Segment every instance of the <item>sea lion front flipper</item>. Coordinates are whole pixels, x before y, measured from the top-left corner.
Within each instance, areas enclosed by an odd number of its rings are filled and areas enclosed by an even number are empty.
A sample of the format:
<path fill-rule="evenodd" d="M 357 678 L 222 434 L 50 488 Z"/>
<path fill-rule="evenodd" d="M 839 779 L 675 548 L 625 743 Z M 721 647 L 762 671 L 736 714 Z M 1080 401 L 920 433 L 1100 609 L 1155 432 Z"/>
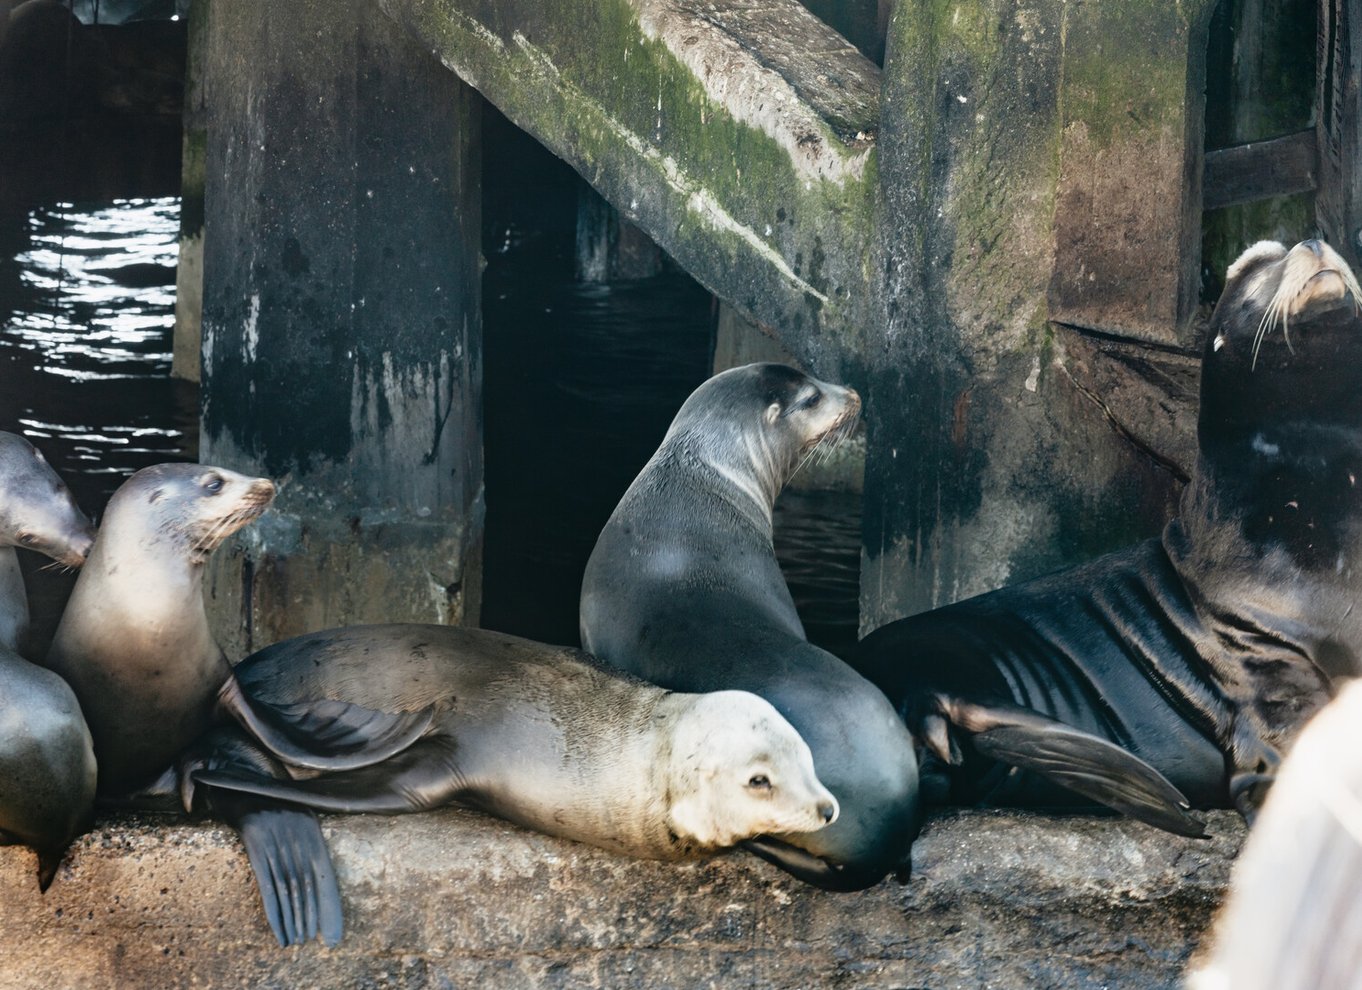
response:
<path fill-rule="evenodd" d="M 298 804 L 323 812 L 392 814 L 426 810 L 448 803 L 465 785 L 454 761 L 454 742 L 445 736 L 423 740 L 379 765 L 331 773 L 301 780 L 279 779 L 248 770 L 243 773 L 236 768 L 193 770 L 193 783 L 215 790 L 219 789 Z"/>
<path fill-rule="evenodd" d="M 1113 743 L 1026 708 L 1004 704 L 980 704 L 952 697 L 939 697 L 940 710 L 952 724 L 970 733 L 974 748 L 983 755 L 1007 764 L 1036 772 L 1065 787 L 1134 818 L 1173 833 L 1191 837 L 1205 837 L 1204 825 L 1188 812 L 1188 800 L 1154 767 Z"/>
<path fill-rule="evenodd" d="M 383 712 L 344 702 L 322 699 L 281 706 L 271 705 L 245 693 L 234 675 L 228 678 L 219 694 L 220 705 L 277 758 L 293 766 L 326 771 L 344 771 L 377 764 L 414 745 L 429 729 L 436 715 L 433 706 L 410 712 Z"/>
<path fill-rule="evenodd" d="M 861 869 L 833 865 L 803 849 L 767 836 L 761 836 L 741 842 L 741 846 L 761 858 L 779 867 L 804 882 L 822 889 L 840 892 L 851 892 L 866 889 L 878 883 L 889 873 L 890 869 Z M 906 862 L 898 867 L 900 872 L 907 868 Z"/>

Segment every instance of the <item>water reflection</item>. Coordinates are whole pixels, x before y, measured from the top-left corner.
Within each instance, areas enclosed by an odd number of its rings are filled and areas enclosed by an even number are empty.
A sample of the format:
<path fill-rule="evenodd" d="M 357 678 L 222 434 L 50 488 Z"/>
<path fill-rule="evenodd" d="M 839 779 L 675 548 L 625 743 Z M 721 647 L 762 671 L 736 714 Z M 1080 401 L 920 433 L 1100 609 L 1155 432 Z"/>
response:
<path fill-rule="evenodd" d="M 64 202 L 35 206 L 18 215 L 1 240 L 14 246 L 14 253 L 0 261 L 8 270 L 0 287 L 0 428 L 21 432 L 38 446 L 71 488 L 82 508 L 96 519 L 113 491 L 132 473 L 148 464 L 197 458 L 197 389 L 170 379 L 179 214 L 179 198 L 163 197 L 83 204 Z M 25 559 L 39 641 L 50 634 L 73 577 L 36 569 L 38 561 Z"/>
<path fill-rule="evenodd" d="M 171 358 L 169 329 L 173 327 L 179 203 L 177 198 L 117 201 L 102 207 L 79 209 L 69 202 L 34 209 L 28 218 L 29 248 L 16 257 L 20 283 L 3 336 L 4 344 L 34 351 L 34 364 L 46 373 L 81 381 L 167 376 Z"/>

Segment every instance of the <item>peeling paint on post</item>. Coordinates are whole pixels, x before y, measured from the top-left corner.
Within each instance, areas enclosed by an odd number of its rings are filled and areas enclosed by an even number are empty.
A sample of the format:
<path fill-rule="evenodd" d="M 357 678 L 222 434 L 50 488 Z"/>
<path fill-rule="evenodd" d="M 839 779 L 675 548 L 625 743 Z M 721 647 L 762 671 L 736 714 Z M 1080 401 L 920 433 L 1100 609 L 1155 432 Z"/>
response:
<path fill-rule="evenodd" d="M 479 119 L 475 95 L 363 0 L 332 3 L 311 0 L 262 8 L 212 4 L 207 35 L 208 108 L 202 460 L 282 481 L 276 509 L 214 557 L 209 584 L 210 607 L 230 656 L 306 630 L 364 621 L 477 622 L 482 515 L 481 388 Z"/>
<path fill-rule="evenodd" d="M 203 82 L 206 47 L 206 30 L 210 0 L 199 0 L 191 7 L 188 26 L 189 35 L 182 122 L 181 208 L 172 363 L 172 377 L 198 382 L 200 378 L 203 274 L 203 239 L 206 125 L 207 112 Z"/>

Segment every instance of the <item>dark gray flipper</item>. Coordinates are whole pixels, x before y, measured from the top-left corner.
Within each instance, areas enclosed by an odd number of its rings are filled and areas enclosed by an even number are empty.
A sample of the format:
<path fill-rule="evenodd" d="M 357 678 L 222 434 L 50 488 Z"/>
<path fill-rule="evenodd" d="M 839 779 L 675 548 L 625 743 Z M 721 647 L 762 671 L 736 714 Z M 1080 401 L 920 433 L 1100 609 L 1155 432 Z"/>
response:
<path fill-rule="evenodd" d="M 1190 814 L 1187 799 L 1154 767 L 1113 743 L 1028 709 L 1005 704 L 982 704 L 939 695 L 938 709 L 953 725 L 971 734 L 972 745 L 979 753 L 1000 762 L 1042 774 L 1058 784 L 1141 821 L 1176 834 L 1199 838 L 1206 836 L 1203 823 Z"/>
<path fill-rule="evenodd" d="M 433 706 L 411 712 L 387 713 L 343 702 L 320 699 L 276 707 L 244 693 L 234 675 L 227 680 L 219 695 L 220 704 L 278 759 L 297 767 L 329 771 L 351 770 L 379 763 L 412 746 L 426 734 L 435 719 Z"/>
<path fill-rule="evenodd" d="M 878 883 L 890 872 L 891 868 L 869 869 L 833 865 L 803 849 L 767 836 L 763 836 L 741 842 L 742 847 L 763 859 L 779 867 L 804 882 L 822 889 L 840 892 L 850 892 L 866 889 Z M 906 879 L 907 863 L 894 868 Z"/>
<path fill-rule="evenodd" d="M 316 817 L 312 811 L 238 793 L 212 791 L 207 795 L 211 812 L 233 826 L 240 834 L 257 881 L 266 917 L 281 946 L 305 943 L 319 935 L 326 946 L 336 947 L 343 934 L 343 915 L 335 872 Z"/>
<path fill-rule="evenodd" d="M 40 891 L 45 893 L 52 883 L 64 856 L 66 850 L 63 848 L 55 850 L 36 850 L 38 861 L 38 876 Z"/>
<path fill-rule="evenodd" d="M 232 826 L 241 836 L 256 879 L 266 917 L 280 945 L 289 946 L 320 936 L 325 945 L 336 946 L 343 935 L 343 912 L 334 869 L 317 818 L 310 809 L 233 791 L 194 787 L 200 773 L 227 770 L 240 773 L 287 776 L 285 770 L 244 735 L 238 726 L 225 726 L 209 731 L 182 756 L 178 766 L 186 808 L 193 803 Z"/>
<path fill-rule="evenodd" d="M 67 847 L 63 846 L 59 848 L 40 848 L 36 846 L 31 846 L 36 854 L 38 862 L 38 868 L 37 872 L 40 890 L 45 893 L 50 886 L 63 859 Z M 29 841 L 0 830 L 0 846 L 17 845 L 30 845 Z"/>
<path fill-rule="evenodd" d="M 194 782 L 215 790 L 224 790 L 292 803 L 323 811 L 346 813 L 372 813 L 391 814 L 426 810 L 449 803 L 464 785 L 454 762 L 455 743 L 447 738 L 437 737 L 422 741 L 380 765 L 333 773 L 303 780 L 279 779 L 248 769 L 242 770 L 235 767 L 195 769 L 192 774 Z"/>

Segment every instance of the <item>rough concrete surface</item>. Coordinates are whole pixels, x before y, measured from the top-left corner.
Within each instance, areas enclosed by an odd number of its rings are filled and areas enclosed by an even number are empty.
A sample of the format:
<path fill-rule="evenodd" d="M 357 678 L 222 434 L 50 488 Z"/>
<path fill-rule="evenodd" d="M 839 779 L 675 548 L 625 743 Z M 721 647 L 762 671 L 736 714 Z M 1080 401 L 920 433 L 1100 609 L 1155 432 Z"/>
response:
<path fill-rule="evenodd" d="M 915 849 L 915 876 L 906 884 L 890 880 L 859 894 L 833 894 L 808 888 L 745 853 L 680 866 L 629 860 L 457 810 L 422 815 L 326 819 L 347 913 L 347 934 L 336 950 L 313 944 L 282 951 L 268 934 L 244 853 L 224 826 L 130 817 L 107 819 L 77 843 L 47 895 L 38 894 L 30 851 L 0 848 L 0 988 L 173 987 L 628 987 L 881 988 L 1172 986 L 1220 898 L 1243 830 L 1232 815 L 1212 815 L 1210 841 L 1184 840 L 1125 820 L 983 812 L 948 813 L 932 819 Z"/>

